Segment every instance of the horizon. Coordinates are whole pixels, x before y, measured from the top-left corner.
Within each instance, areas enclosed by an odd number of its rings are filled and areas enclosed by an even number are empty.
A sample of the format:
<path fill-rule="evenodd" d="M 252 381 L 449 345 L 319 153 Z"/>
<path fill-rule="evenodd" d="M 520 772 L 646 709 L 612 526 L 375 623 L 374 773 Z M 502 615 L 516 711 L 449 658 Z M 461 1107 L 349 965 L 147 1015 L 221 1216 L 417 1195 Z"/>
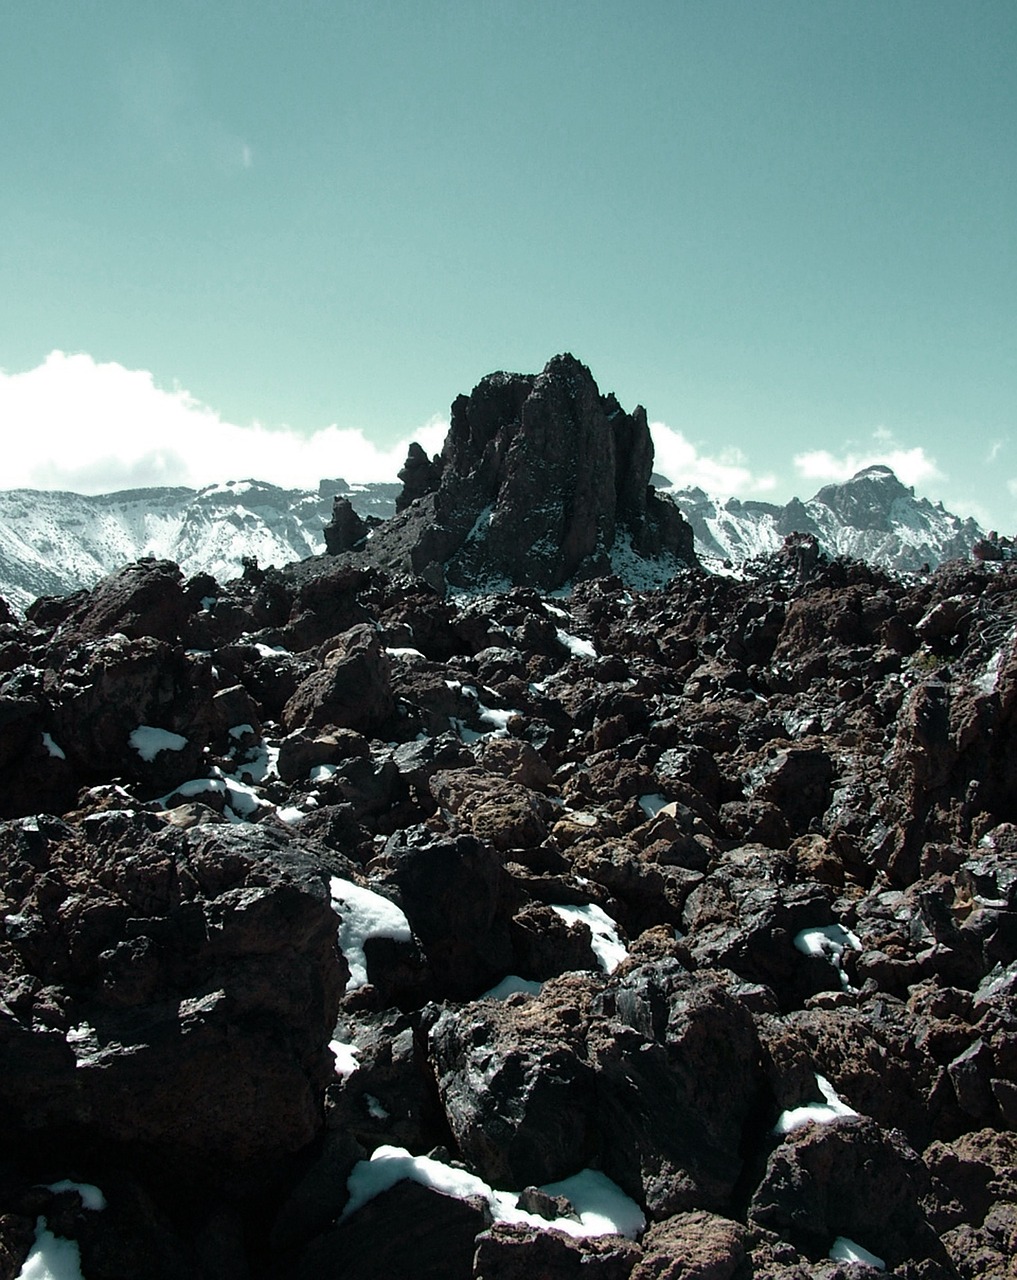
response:
<path fill-rule="evenodd" d="M 415 437 L 432 453 L 452 400 L 496 368 L 536 373 L 556 351 L 573 351 L 627 410 L 641 402 L 656 430 L 659 470 L 719 496 L 781 503 L 881 462 L 920 493 L 990 528 L 1013 529 L 1017 482 L 1017 151 L 1017 7 L 1005 0 L 962 9 L 944 0 L 789 1 L 778 8 L 721 0 L 706 6 L 660 0 L 479 6 L 455 0 L 373 6 L 312 0 L 293 15 L 264 0 L 158 6 L 151 0 L 97 0 L 97 4 L 13 8 L 0 53 L 6 180 L 1 195 L 0 419 L 7 447 L 4 486 L 95 492 L 158 484 L 214 484 L 242 471 L 289 478 L 393 476 Z"/>

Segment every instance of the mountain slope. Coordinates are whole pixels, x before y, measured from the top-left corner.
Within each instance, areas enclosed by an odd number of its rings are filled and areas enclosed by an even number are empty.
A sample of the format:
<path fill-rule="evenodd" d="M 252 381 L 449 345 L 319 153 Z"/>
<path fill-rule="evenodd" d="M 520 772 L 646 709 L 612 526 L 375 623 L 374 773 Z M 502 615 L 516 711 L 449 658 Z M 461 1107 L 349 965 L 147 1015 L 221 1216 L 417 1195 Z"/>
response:
<path fill-rule="evenodd" d="M 0 595 L 21 610 L 39 595 L 62 595 L 87 587 L 118 567 L 147 555 L 176 560 L 188 576 L 204 570 L 223 581 L 240 574 L 244 556 L 254 556 L 261 565 L 282 565 L 324 551 L 323 528 L 331 516 L 333 497 L 342 493 L 360 515 L 385 519 L 394 514 L 399 483 L 349 486 L 342 480 L 322 480 L 317 490 L 292 490 L 251 480 L 202 488 L 149 488 L 96 496 L 26 490 L 0 491 Z M 903 485 L 889 468 L 874 465 L 845 482 L 825 486 L 805 503 L 796 498 L 784 505 L 730 499 L 724 503 L 697 488 L 677 489 L 655 475 L 658 491 L 670 497 L 693 527 L 696 553 L 708 568 L 717 569 L 776 551 L 788 533 L 813 532 L 824 550 L 905 572 L 967 555 L 982 533 L 975 520 L 959 518 Z"/>
<path fill-rule="evenodd" d="M 694 529 L 698 554 L 709 567 L 728 560 L 733 566 L 755 556 L 775 552 L 789 532 L 813 533 L 828 554 L 849 556 L 899 571 L 913 571 L 954 558 L 967 556 L 982 532 L 974 519 L 962 519 L 946 511 L 941 504 L 914 497 L 914 488 L 903 485 L 890 468 L 878 465 L 863 469 L 848 481 L 825 486 L 805 503 L 796 498 L 783 506 L 735 499 L 722 503 L 697 488 L 669 490 L 670 495 Z"/>
<path fill-rule="evenodd" d="M 189 576 L 203 570 L 223 580 L 239 575 L 244 557 L 255 556 L 261 565 L 280 565 L 324 551 L 323 527 L 331 516 L 333 496 L 342 492 L 360 513 L 384 518 L 393 513 L 398 483 L 351 487 L 341 480 L 323 480 L 316 491 L 290 490 L 260 481 L 249 480 L 202 488 L 148 488 L 95 496 L 28 490 L 0 491 L 0 595 L 21 609 L 39 595 L 62 595 L 90 586 L 119 566 L 149 555 L 175 560 Z"/>

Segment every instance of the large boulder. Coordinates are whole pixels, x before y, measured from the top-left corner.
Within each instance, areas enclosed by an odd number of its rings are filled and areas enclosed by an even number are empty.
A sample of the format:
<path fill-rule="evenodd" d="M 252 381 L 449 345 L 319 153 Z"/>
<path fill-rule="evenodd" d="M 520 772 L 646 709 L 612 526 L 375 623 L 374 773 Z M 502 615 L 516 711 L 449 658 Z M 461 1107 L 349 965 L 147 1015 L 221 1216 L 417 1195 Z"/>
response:
<path fill-rule="evenodd" d="M 266 829 L 207 826 L 165 829 L 155 816 L 114 812 L 88 818 L 83 834 L 55 819 L 25 819 L 0 826 L 3 1000 L 0 1006 L 0 1056 L 5 1064 L 0 1139 L 7 1155 L 47 1152 L 95 1166 L 119 1149 L 129 1161 L 180 1179 L 191 1190 L 268 1185 L 278 1172 L 277 1162 L 307 1146 L 321 1130 L 323 1089 L 333 1073 L 328 1044 L 347 970 L 336 946 L 337 919 L 331 908 L 327 876 L 315 857 Z"/>

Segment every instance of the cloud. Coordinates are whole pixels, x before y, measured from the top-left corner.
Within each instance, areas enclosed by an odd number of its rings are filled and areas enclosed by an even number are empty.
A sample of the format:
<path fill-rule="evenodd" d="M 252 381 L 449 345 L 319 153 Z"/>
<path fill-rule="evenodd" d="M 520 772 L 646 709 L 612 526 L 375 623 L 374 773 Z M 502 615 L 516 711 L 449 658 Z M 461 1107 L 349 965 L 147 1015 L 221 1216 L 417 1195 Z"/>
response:
<path fill-rule="evenodd" d="M 655 451 L 654 470 L 666 476 L 677 488 L 700 487 L 712 495 L 727 497 L 770 492 L 776 485 L 776 478 L 771 474 L 756 475 L 751 471 L 741 450 L 734 448 L 723 449 L 715 458 L 705 455 L 680 432 L 661 422 L 654 422 L 649 425 Z"/>
<path fill-rule="evenodd" d="M 859 471 L 870 466 L 880 464 L 891 468 L 902 483 L 918 487 L 932 480 L 943 480 L 944 476 L 935 460 L 927 454 L 922 446 L 903 448 L 885 428 L 878 428 L 873 434 L 874 446 L 858 451 L 849 450 L 839 456 L 823 448 L 794 455 L 794 465 L 801 478 L 822 483 L 847 480 Z"/>
<path fill-rule="evenodd" d="M 231 479 L 258 478 L 289 487 L 316 487 L 321 477 L 342 478 L 352 483 L 395 479 L 412 438 L 418 440 L 429 455 L 440 451 L 448 423 L 436 418 L 388 448 L 378 446 L 359 430 L 330 425 L 305 435 L 291 429 L 229 423 L 182 388 L 168 391 L 156 386 L 151 372 L 95 361 L 90 355 L 53 352 L 36 368 L 16 375 L 0 371 L 0 419 L 5 429 L 4 486 L 66 490 L 93 494 L 120 489 L 164 485 L 198 487 Z"/>

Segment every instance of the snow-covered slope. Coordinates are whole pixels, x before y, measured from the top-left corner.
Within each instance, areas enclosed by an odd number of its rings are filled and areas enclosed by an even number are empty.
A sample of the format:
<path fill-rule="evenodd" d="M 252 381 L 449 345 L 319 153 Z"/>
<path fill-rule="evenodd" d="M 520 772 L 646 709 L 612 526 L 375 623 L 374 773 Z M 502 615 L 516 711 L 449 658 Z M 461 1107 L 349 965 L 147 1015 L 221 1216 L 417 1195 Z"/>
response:
<path fill-rule="evenodd" d="M 150 488 L 96 496 L 28 490 L 0 491 L 0 594 L 21 610 L 37 596 L 65 594 L 89 586 L 115 568 L 147 555 L 178 561 L 187 576 L 204 570 L 223 580 L 239 575 L 243 556 L 255 556 L 261 566 L 280 565 L 324 551 L 323 527 L 330 517 L 334 494 L 344 493 L 360 514 L 384 518 L 392 514 L 399 484 L 379 484 L 351 487 L 341 480 L 323 480 L 316 491 L 287 490 L 264 482 L 249 480 L 201 488 Z"/>
<path fill-rule="evenodd" d="M 694 528 L 698 555 L 709 568 L 729 560 L 733 566 L 755 556 L 777 551 L 787 533 L 812 532 L 828 555 L 845 555 L 906 572 L 968 554 L 983 532 L 973 519 L 962 519 L 946 511 L 942 504 L 915 497 L 913 488 L 903 485 L 890 468 L 878 465 L 866 468 L 846 482 L 827 485 L 805 503 L 796 498 L 783 506 L 732 498 L 722 503 L 698 488 L 667 490 Z"/>
<path fill-rule="evenodd" d="M 21 610 L 37 596 L 63 594 L 91 585 L 111 570 L 146 555 L 177 560 L 187 576 L 205 570 L 223 581 L 240 574 L 242 557 L 255 556 L 261 566 L 281 565 L 324 551 L 323 527 L 330 517 L 334 495 L 344 493 L 359 514 L 385 518 L 393 514 L 398 483 L 348 487 L 343 480 L 323 480 L 316 491 L 287 490 L 265 482 L 247 480 L 193 490 L 185 488 L 140 489 L 90 497 L 70 493 L 23 490 L 0 491 L 0 594 Z M 924 498 L 919 500 L 886 466 L 867 467 L 846 483 L 827 485 L 806 503 L 795 498 L 785 506 L 733 499 L 722 503 L 699 489 L 665 489 L 693 526 L 698 556 L 709 569 L 777 551 L 787 534 L 797 531 L 814 533 L 824 550 L 908 571 L 967 554 L 983 533 L 973 519 L 963 520 Z"/>

